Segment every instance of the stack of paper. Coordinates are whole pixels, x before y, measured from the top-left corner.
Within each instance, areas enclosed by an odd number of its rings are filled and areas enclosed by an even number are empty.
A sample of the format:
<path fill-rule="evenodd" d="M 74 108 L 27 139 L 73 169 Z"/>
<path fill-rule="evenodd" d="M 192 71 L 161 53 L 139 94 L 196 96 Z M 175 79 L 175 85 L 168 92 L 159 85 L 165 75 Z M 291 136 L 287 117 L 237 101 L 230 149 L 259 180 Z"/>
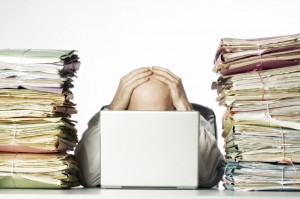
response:
<path fill-rule="evenodd" d="M 299 190 L 300 182 L 299 176 L 300 172 L 300 166 L 298 165 L 293 167 L 287 166 L 283 164 L 276 164 L 257 162 L 238 162 L 233 163 L 228 163 L 226 170 L 226 178 L 224 186 L 228 189 L 233 190 L 243 191 L 262 190 Z"/>
<path fill-rule="evenodd" d="M 58 93 L 68 92 L 73 86 L 72 81 L 72 77 L 74 77 L 76 72 L 79 68 L 80 64 L 79 59 L 74 50 L 40 50 L 34 49 L 22 50 L 6 49 L 4 50 L 0 50 L 0 88 L 16 88 L 21 87 L 34 90 L 39 90 Z"/>
<path fill-rule="evenodd" d="M 294 34 L 296 35 L 292 35 L 273 37 L 265 38 L 247 39 L 227 38 L 223 38 L 221 41 L 216 54 L 214 62 L 215 65 L 213 70 L 222 74 L 222 75 L 226 75 L 244 72 L 248 72 L 254 69 L 266 69 L 277 68 L 286 66 L 295 65 L 300 63 L 300 45 L 299 34 Z"/>
<path fill-rule="evenodd" d="M 43 117 L 64 116 L 68 117 L 72 114 L 78 113 L 75 108 L 75 104 L 70 101 L 70 99 L 65 99 L 68 97 L 72 97 L 71 93 L 66 97 L 65 95 L 41 91 L 30 90 L 26 89 L 0 89 L 0 118 L 7 118 L 24 116 L 29 117 Z"/>
<path fill-rule="evenodd" d="M 299 34 L 276 37 L 245 40 L 237 39 L 222 39 L 221 43 L 216 55 L 214 71 L 221 74 L 217 82 L 214 82 L 212 87 L 218 91 L 217 101 L 222 105 L 228 108 L 224 115 L 226 121 L 222 135 L 225 139 L 225 156 L 229 164 L 226 169 L 231 168 L 230 172 L 226 171 L 225 187 L 236 190 L 290 189 L 290 186 L 283 186 L 282 181 L 274 183 L 270 183 L 268 171 L 269 173 L 283 165 L 289 169 L 299 167 L 300 159 L 300 66 L 300 43 Z M 300 189 L 296 182 L 293 185 L 293 189 Z M 261 165 L 268 168 L 261 173 Z M 252 167 L 246 167 L 240 165 L 252 164 Z"/>
<path fill-rule="evenodd" d="M 49 153 L 59 151 L 69 151 L 73 150 L 76 145 L 78 141 L 76 132 L 78 132 L 74 126 L 68 119 L 60 117 L 44 118 L 23 118 L 18 118 L 0 119 L 0 151 L 11 152 L 19 152 L 42 153 Z"/>
<path fill-rule="evenodd" d="M 63 153 L 43 154 L 11 153 L 0 153 L 0 182 L 1 188 L 65 188 L 77 186 L 79 185 L 78 174 L 78 169 L 74 156 Z"/>
<path fill-rule="evenodd" d="M 74 150 L 78 141 L 77 136 L 77 131 L 75 127 L 75 121 L 71 120 L 71 115 L 77 113 L 75 105 L 72 101 L 73 95 L 71 91 L 73 79 L 80 65 L 79 58 L 73 50 L 37 50 L 33 49 L 25 50 L 19 50 L 7 49 L 5 50 L 0 50 L 0 131 L 1 135 L 0 142 L 0 152 L 7 152 L 1 153 L 0 168 L 0 182 L 0 188 L 13 188 L 70 187 L 78 185 L 76 162 L 64 153 Z M 8 161 L 13 170 L 7 170 Z M 28 171 L 28 168 L 33 168 L 33 170 Z M 20 152 L 24 154 L 19 155 Z"/>

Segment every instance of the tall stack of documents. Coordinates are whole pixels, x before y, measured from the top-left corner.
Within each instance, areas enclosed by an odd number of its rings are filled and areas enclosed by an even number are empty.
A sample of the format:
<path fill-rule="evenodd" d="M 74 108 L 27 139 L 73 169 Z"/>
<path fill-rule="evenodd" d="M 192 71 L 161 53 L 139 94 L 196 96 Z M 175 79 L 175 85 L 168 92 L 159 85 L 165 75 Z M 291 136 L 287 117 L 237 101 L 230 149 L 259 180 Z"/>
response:
<path fill-rule="evenodd" d="M 80 65 L 79 58 L 74 50 L 37 50 L 33 49 L 21 50 L 7 49 L 5 50 L 0 50 L 0 131 L 1 135 L 0 140 L 0 188 L 67 188 L 79 185 L 78 174 L 78 168 L 76 162 L 75 157 L 67 152 L 72 151 L 78 142 L 77 133 L 75 126 L 75 121 L 71 120 L 71 115 L 77 113 L 75 105 L 72 101 L 73 95 L 70 89 L 73 87 L 73 80 Z"/>
<path fill-rule="evenodd" d="M 220 43 L 215 58 L 214 72 L 221 74 L 218 80 L 212 84 L 212 88 L 218 91 L 217 102 L 228 109 L 224 114 L 224 129 L 222 135 L 225 139 L 225 156 L 228 163 L 225 172 L 224 187 L 233 190 L 300 190 L 300 180 L 299 176 L 300 162 L 300 60 L 300 39 L 299 34 L 266 38 L 248 39 L 223 38 Z"/>

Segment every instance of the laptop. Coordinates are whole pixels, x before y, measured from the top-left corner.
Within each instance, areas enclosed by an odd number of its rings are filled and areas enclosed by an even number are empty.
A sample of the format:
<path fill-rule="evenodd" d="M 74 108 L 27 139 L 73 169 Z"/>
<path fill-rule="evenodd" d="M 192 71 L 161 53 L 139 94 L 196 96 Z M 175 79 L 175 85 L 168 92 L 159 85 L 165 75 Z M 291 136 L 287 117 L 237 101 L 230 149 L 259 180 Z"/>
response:
<path fill-rule="evenodd" d="M 101 138 L 101 170 L 100 172 L 101 180 L 100 184 L 102 188 L 133 188 L 166 189 L 196 189 L 198 186 L 198 161 L 199 139 L 199 111 L 112 111 L 104 110 L 100 112 Z"/>

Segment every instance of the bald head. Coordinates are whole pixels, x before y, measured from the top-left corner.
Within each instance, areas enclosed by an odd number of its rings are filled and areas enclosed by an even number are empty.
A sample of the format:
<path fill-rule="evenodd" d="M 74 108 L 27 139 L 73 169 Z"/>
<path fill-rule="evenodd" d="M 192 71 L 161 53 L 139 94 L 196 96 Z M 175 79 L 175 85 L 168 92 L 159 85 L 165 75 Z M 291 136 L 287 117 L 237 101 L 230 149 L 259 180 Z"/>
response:
<path fill-rule="evenodd" d="M 134 90 L 132 94 L 128 109 L 129 110 L 174 110 L 174 108 L 169 88 L 166 84 L 159 81 L 153 78 L 150 78 L 150 80 L 142 84 L 136 88 Z"/>

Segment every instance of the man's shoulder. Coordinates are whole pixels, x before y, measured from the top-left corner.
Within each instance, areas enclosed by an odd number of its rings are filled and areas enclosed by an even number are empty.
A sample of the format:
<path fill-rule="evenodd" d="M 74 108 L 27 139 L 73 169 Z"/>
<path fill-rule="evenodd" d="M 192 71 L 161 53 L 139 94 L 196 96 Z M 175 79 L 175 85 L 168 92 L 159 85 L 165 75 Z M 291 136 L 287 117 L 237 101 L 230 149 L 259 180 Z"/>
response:
<path fill-rule="evenodd" d="M 209 123 L 201 114 L 200 117 L 200 124 L 205 130 L 211 134 L 215 135 L 214 134 L 213 128 L 211 124 L 212 123 Z"/>
<path fill-rule="evenodd" d="M 89 127 L 93 126 L 98 125 L 100 116 L 100 111 L 98 111 L 98 112 L 94 114 L 94 116 L 90 119 L 88 123 L 88 127 Z"/>

